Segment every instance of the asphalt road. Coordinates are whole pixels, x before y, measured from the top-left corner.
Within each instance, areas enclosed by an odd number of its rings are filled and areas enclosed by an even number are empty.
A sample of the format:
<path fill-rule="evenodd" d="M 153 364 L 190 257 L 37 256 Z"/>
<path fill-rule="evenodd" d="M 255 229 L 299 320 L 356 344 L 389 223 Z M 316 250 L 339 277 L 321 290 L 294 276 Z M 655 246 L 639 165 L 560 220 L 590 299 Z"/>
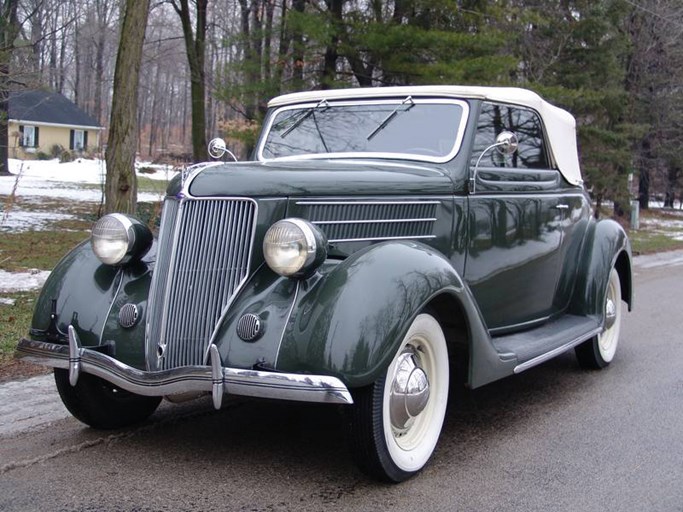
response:
<path fill-rule="evenodd" d="M 71 418 L 46 421 L 23 430 L 0 433 L 0 511 L 283 511 L 288 510 L 411 511 L 683 511 L 683 337 L 680 330 L 683 307 L 683 264 L 675 264 L 636 269 L 636 309 L 624 318 L 620 345 L 613 364 L 603 371 L 582 371 L 572 352 L 517 376 L 471 391 L 457 391 L 450 403 L 445 428 L 433 459 L 420 476 L 400 485 L 381 485 L 366 480 L 350 463 L 335 407 L 235 400 L 216 413 L 207 399 L 174 406 L 165 404 L 144 426 L 105 434 L 84 427 Z"/>

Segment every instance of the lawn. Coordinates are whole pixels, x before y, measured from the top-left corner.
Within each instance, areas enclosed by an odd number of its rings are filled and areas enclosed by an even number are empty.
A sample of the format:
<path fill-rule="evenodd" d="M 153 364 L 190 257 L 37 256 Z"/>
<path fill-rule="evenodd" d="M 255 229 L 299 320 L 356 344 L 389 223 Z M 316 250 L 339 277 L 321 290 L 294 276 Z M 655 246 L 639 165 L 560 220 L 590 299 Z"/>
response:
<path fill-rule="evenodd" d="M 34 303 L 38 293 L 37 291 L 31 291 L 6 294 L 2 293 L 2 302 L 0 302 L 0 366 L 9 362 L 13 357 L 14 350 L 19 339 L 27 334 L 30 325 Z"/>

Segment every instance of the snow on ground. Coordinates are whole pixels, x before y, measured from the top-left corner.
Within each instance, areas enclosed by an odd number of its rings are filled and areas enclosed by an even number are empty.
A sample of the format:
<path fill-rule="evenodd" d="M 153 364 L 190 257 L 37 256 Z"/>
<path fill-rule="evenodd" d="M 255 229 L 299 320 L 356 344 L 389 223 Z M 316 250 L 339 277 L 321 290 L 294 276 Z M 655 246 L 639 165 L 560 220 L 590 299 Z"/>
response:
<path fill-rule="evenodd" d="M 60 198 L 83 201 L 99 202 L 102 197 L 102 188 L 105 182 L 106 166 L 104 161 L 98 159 L 92 160 L 80 158 L 72 162 L 60 163 L 57 159 L 42 161 L 37 160 L 25 161 L 9 159 L 9 168 L 14 177 L 0 177 L 0 194 L 10 195 L 16 185 L 16 196 L 47 196 L 53 198 Z M 168 181 L 175 174 L 168 168 L 151 174 L 145 173 L 140 175 L 155 180 Z M 148 193 L 138 193 L 138 201 L 155 201 L 160 199 L 158 194 Z M 99 185 L 99 188 L 91 187 L 82 187 L 83 184 L 94 185 Z M 148 168 L 152 166 L 143 165 Z"/>
<path fill-rule="evenodd" d="M 41 230 L 54 221 L 61 220 L 75 219 L 77 217 L 73 215 L 57 213 L 25 211 L 15 207 L 10 210 L 6 216 L 0 211 L 0 232 L 4 231 L 15 232 L 21 232 L 33 230 Z"/>
<path fill-rule="evenodd" d="M 7 272 L 3 270 L 0 270 L 0 293 L 9 293 L 32 290 L 42 287 L 50 273 L 49 271 L 33 270 L 26 272 Z"/>
<path fill-rule="evenodd" d="M 648 229 L 649 231 L 663 233 L 671 238 L 679 241 L 683 241 L 683 210 L 668 210 L 669 215 L 678 218 L 665 220 L 660 218 L 655 220 L 656 219 L 641 218 L 640 223 L 641 229 Z M 679 231 L 681 234 L 672 234 L 673 231 Z"/>

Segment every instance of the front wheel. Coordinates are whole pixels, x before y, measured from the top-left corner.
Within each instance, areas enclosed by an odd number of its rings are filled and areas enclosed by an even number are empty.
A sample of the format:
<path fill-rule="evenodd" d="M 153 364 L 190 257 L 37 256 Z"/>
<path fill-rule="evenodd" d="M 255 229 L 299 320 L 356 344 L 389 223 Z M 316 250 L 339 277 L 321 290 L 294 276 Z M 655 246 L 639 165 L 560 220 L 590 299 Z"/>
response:
<path fill-rule="evenodd" d="M 82 422 L 94 428 L 101 429 L 110 429 L 119 428 L 141 422 L 150 416 L 157 409 L 162 397 L 148 397 L 135 394 L 119 388 L 108 382 L 95 376 L 85 373 L 80 375 L 76 386 L 70 386 L 68 370 L 55 369 L 54 374 L 57 389 L 64 404 L 71 414 Z"/>
<path fill-rule="evenodd" d="M 602 333 L 579 345 L 575 350 L 580 366 L 587 369 L 600 369 L 606 367 L 613 359 L 618 345 L 622 312 L 621 288 L 619 275 L 616 269 L 611 269 L 604 305 L 605 325 Z"/>
<path fill-rule="evenodd" d="M 371 477 L 390 482 L 401 482 L 411 477 L 422 469 L 433 453 L 441 431 L 446 411 L 449 387 L 449 374 L 448 353 L 444 334 L 437 320 L 429 314 L 420 314 L 414 320 L 386 372 L 371 385 L 354 392 L 354 405 L 348 408 L 348 430 L 352 456 L 360 469 Z"/>

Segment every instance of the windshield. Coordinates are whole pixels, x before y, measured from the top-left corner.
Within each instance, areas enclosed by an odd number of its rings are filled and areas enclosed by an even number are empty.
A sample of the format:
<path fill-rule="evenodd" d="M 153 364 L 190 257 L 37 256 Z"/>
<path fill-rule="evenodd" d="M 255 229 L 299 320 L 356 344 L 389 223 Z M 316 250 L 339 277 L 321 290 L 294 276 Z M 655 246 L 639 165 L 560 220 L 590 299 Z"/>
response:
<path fill-rule="evenodd" d="M 271 115 L 259 151 L 259 157 L 264 160 L 287 157 L 358 157 L 403 158 L 437 162 L 444 162 L 451 159 L 458 151 L 463 133 L 468 104 L 457 100 L 433 99 L 415 99 L 409 96 L 392 100 L 375 100 L 348 102 L 331 102 L 323 101 L 279 108 Z"/>

